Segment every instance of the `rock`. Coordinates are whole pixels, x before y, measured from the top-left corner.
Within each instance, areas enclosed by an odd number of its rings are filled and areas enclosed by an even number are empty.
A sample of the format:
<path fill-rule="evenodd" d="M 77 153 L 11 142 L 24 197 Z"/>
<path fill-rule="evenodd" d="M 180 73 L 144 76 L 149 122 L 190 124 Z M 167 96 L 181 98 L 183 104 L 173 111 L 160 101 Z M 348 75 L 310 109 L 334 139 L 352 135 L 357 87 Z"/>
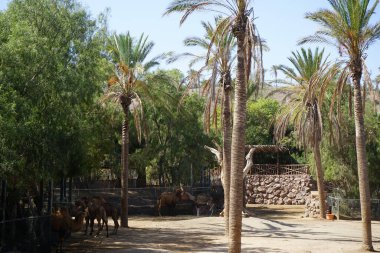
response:
<path fill-rule="evenodd" d="M 265 201 L 261 198 L 257 198 L 256 201 L 257 204 L 263 204 L 264 202 Z"/>
<path fill-rule="evenodd" d="M 249 175 L 247 178 L 247 189 L 245 194 L 247 195 L 248 201 L 254 201 L 258 204 L 268 203 L 275 204 L 299 204 L 303 203 L 314 202 L 314 201 L 309 200 L 310 191 L 311 177 L 308 175 L 279 175 L 281 176 L 273 175 Z"/>

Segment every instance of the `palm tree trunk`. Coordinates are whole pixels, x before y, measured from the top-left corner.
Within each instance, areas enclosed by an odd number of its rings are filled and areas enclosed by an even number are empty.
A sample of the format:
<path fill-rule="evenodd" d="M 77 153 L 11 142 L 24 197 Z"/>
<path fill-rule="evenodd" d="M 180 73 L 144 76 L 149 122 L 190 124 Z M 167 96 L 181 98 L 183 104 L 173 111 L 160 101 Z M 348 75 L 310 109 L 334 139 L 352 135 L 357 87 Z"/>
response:
<path fill-rule="evenodd" d="M 123 111 L 126 115 L 122 126 L 122 151 L 121 162 L 122 166 L 121 175 L 121 227 L 128 227 L 128 173 L 128 165 L 129 143 L 129 123 L 128 112 Z"/>
<path fill-rule="evenodd" d="M 244 62 L 245 56 L 245 49 L 244 45 L 245 37 L 245 30 L 247 17 L 243 14 L 237 16 L 233 29 L 233 33 L 237 40 L 237 70 L 235 92 L 235 101 L 233 119 L 232 139 L 231 150 L 231 177 L 230 192 L 229 215 L 229 248 L 228 252 L 233 253 L 241 252 L 241 240 L 243 197 L 242 188 L 243 190 L 243 174 L 245 150 L 245 138 L 246 116 L 246 89 L 245 66 Z"/>
<path fill-rule="evenodd" d="M 320 217 L 321 219 L 325 219 L 326 209 L 325 198 L 326 198 L 325 194 L 324 183 L 324 176 L 321 159 L 320 148 L 320 142 L 318 141 L 317 140 L 314 146 L 314 157 L 316 165 L 317 183 L 319 199 L 320 213 Z"/>
<path fill-rule="evenodd" d="M 366 250 L 373 251 L 372 239 L 371 226 L 371 204 L 369 184 L 367 164 L 366 147 L 366 141 L 364 123 L 361 91 L 360 87 L 361 71 L 354 72 L 352 77 L 354 88 L 354 115 L 355 121 L 356 143 L 357 162 L 358 170 L 359 186 L 360 198 L 361 212 L 363 231 L 363 243 L 362 247 Z"/>
<path fill-rule="evenodd" d="M 229 232 L 229 214 L 230 192 L 231 168 L 231 130 L 232 132 L 231 123 L 231 103 L 230 99 L 231 85 L 231 78 L 228 72 L 224 80 L 224 86 L 223 109 L 223 165 L 224 183 L 223 181 L 224 191 L 224 207 L 225 229 L 225 235 L 228 236 Z"/>

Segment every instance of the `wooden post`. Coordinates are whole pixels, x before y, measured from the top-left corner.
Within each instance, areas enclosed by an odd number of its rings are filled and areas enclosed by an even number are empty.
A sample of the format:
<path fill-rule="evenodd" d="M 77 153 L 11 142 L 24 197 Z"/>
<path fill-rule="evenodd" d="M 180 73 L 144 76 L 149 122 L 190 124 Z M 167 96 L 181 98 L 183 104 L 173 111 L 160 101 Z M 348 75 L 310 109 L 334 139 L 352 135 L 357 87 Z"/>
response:
<path fill-rule="evenodd" d="M 63 197 L 65 202 L 67 202 L 67 183 L 66 178 L 63 178 Z"/>
<path fill-rule="evenodd" d="M 191 187 L 193 187 L 193 167 L 191 162 L 191 169 L 190 173 L 191 171 L 190 179 L 191 177 L 191 183 L 190 181 L 191 185 L 190 183 Z"/>
<path fill-rule="evenodd" d="M 2 180 L 1 181 L 1 212 L 0 235 L 0 243 L 2 248 L 5 244 L 6 225 L 5 220 L 6 216 L 5 218 L 6 199 L 6 180 L 4 179 Z"/>
<path fill-rule="evenodd" d="M 60 202 L 63 202 L 64 196 L 64 180 L 63 175 L 60 180 Z"/>
<path fill-rule="evenodd" d="M 47 213 L 50 215 L 52 212 L 53 196 L 53 182 L 50 178 L 48 185 L 48 208 Z"/>
<path fill-rule="evenodd" d="M 2 209 L 1 217 L 1 221 L 5 221 L 5 217 L 6 201 L 6 180 L 3 179 L 1 182 L 1 211 Z"/>
<path fill-rule="evenodd" d="M 39 215 L 42 215 L 43 214 L 43 210 L 44 194 L 44 186 L 43 179 L 40 180 L 40 184 L 39 191 L 40 189 L 39 203 L 37 209 L 38 207 L 38 211 Z"/>
<path fill-rule="evenodd" d="M 277 149 L 277 165 L 276 163 L 277 171 L 277 175 L 279 175 L 279 152 Z"/>
<path fill-rule="evenodd" d="M 69 186 L 68 201 L 71 202 L 72 202 L 72 194 L 73 180 L 71 176 L 69 179 Z"/>

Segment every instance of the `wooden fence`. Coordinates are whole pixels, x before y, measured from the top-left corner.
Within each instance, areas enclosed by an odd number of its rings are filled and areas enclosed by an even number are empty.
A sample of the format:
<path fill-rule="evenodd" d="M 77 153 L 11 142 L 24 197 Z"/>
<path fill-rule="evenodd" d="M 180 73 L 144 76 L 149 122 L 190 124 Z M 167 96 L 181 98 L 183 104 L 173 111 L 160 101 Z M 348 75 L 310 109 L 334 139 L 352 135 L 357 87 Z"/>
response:
<path fill-rule="evenodd" d="M 251 175 L 292 175 L 309 174 L 309 166 L 305 164 L 291 164 L 286 165 L 268 164 L 254 164 L 248 174 Z"/>

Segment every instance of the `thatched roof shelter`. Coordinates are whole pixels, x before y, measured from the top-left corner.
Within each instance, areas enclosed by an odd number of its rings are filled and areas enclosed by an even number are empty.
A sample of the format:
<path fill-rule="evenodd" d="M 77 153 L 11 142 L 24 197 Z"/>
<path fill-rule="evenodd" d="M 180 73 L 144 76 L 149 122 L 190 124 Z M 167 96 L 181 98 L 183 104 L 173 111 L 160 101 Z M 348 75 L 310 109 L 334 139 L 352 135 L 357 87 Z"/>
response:
<path fill-rule="evenodd" d="M 287 147 L 280 145 L 246 145 L 246 150 L 247 152 L 251 150 L 251 149 L 255 149 L 252 151 L 255 153 L 280 153 L 289 152 L 289 150 Z"/>

